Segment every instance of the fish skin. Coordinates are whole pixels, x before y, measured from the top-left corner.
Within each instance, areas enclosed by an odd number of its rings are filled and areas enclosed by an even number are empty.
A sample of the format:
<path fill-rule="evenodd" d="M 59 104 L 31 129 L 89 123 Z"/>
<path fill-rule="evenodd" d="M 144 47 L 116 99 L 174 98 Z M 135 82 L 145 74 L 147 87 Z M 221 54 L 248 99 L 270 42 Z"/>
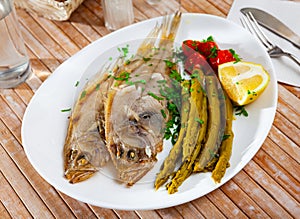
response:
<path fill-rule="evenodd" d="M 130 76 L 128 80 L 130 83 L 123 82 L 114 87 L 109 93 L 105 109 L 105 128 L 107 147 L 117 171 L 120 180 L 130 186 L 137 182 L 154 166 L 157 161 L 156 156 L 162 149 L 164 133 L 164 126 L 168 118 L 164 118 L 161 112 L 162 110 L 166 111 L 167 100 L 154 98 L 153 96 L 161 96 L 158 81 L 167 80 L 167 86 L 171 86 L 170 83 L 169 72 L 163 60 L 168 59 L 172 56 L 174 38 L 180 22 L 181 13 L 177 13 L 172 20 L 164 19 L 162 26 L 158 27 L 160 31 L 154 30 L 153 32 L 161 34 L 161 38 L 142 43 L 136 55 L 130 63 L 126 65 L 125 70 Z M 157 43 L 162 50 L 153 52 L 153 48 Z M 152 57 L 150 60 L 146 61 L 140 57 Z"/>
<path fill-rule="evenodd" d="M 181 18 L 181 13 L 177 13 L 173 20 L 165 17 L 162 25 L 156 25 L 138 49 L 135 58 L 131 61 L 130 65 L 126 65 L 124 59 L 118 60 L 117 65 L 112 67 L 114 74 L 108 76 L 108 69 L 100 73 L 83 89 L 84 95 L 79 95 L 71 115 L 63 152 L 65 177 L 70 183 L 75 183 L 83 181 L 91 177 L 111 159 L 119 173 L 120 180 L 131 186 L 148 172 L 156 162 L 156 154 L 162 150 L 163 142 L 163 134 L 164 124 L 167 119 L 162 117 L 161 109 L 165 109 L 166 101 L 158 101 L 148 95 L 149 91 L 156 95 L 160 95 L 159 90 L 150 88 L 160 80 L 166 80 L 169 85 L 170 81 L 165 70 L 165 64 L 161 60 L 169 58 L 172 54 L 173 43 Z M 125 138 L 125 151 L 121 151 L 120 147 L 122 142 L 116 142 L 116 137 L 112 133 L 114 127 L 110 124 L 118 124 L 117 120 L 113 122 L 110 119 L 115 117 L 112 108 L 116 109 L 121 105 L 114 103 L 115 96 L 120 99 L 126 92 L 130 92 L 137 97 L 130 106 L 128 111 L 125 111 L 128 118 L 126 125 L 132 128 L 132 133 L 146 135 L 148 138 Z M 133 82 L 144 80 L 147 83 L 138 83 L 129 86 L 122 83 L 116 87 L 114 78 L 118 77 L 121 73 L 127 71 L 133 74 L 138 72 L 140 76 L 136 76 Z M 158 53 L 152 53 L 155 46 L 159 39 L 159 47 L 164 47 L 164 50 Z M 148 65 L 141 57 L 149 57 L 152 56 L 152 66 Z M 127 154 L 130 162 L 119 158 L 122 153 Z M 152 110 L 139 109 L 141 105 L 152 108 Z M 118 134 L 122 133 L 122 126 L 117 131 Z M 151 121 L 158 121 L 159 125 Z M 137 141 L 141 144 L 132 144 Z M 96 89 L 100 84 L 100 90 Z M 161 35 L 160 39 L 157 38 Z"/>
<path fill-rule="evenodd" d="M 79 96 L 75 104 L 71 115 L 63 152 L 65 177 L 71 183 L 75 183 L 83 181 L 91 177 L 98 171 L 100 167 L 104 166 L 110 158 L 110 157 L 105 144 L 105 136 L 104 131 L 101 134 L 100 130 L 104 130 L 102 119 L 104 118 L 104 100 L 107 88 L 110 84 L 112 80 L 108 80 L 107 75 L 103 75 L 91 83 L 87 84 Z M 99 87 L 100 83 L 102 87 Z M 100 112 L 102 112 L 102 116 Z"/>

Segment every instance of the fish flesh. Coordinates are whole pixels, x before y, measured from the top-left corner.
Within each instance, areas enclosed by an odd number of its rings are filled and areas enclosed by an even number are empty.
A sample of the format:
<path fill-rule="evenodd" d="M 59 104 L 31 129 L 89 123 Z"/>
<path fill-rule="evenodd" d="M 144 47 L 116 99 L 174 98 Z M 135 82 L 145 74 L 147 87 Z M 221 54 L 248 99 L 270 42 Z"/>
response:
<path fill-rule="evenodd" d="M 163 149 L 164 130 L 166 121 L 168 120 L 167 99 L 162 97 L 162 91 L 173 86 L 170 76 L 170 68 L 166 67 L 166 60 L 172 60 L 174 40 L 181 20 L 181 13 L 177 12 L 173 17 L 165 16 L 161 25 L 157 24 L 141 44 L 134 56 L 129 59 L 121 56 L 115 64 L 101 71 L 84 88 L 80 94 L 74 106 L 70 120 L 64 148 L 64 163 L 65 177 L 72 183 L 80 182 L 91 177 L 111 159 L 118 173 L 117 179 L 130 186 L 137 182 L 153 167 L 157 160 L 155 155 Z"/>
<path fill-rule="evenodd" d="M 161 39 L 150 38 L 150 42 L 143 43 L 139 49 L 137 54 L 130 63 L 126 65 L 125 72 L 128 73 L 128 80 L 109 92 L 106 107 L 105 122 L 107 147 L 110 153 L 113 162 L 119 175 L 120 180 L 130 186 L 137 182 L 140 179 L 153 167 L 157 160 L 155 155 L 162 150 L 164 135 L 164 126 L 168 119 L 167 115 L 163 115 L 162 111 L 167 112 L 167 103 L 166 99 L 161 97 L 161 88 L 160 83 L 165 82 L 164 85 L 169 88 L 172 84 L 169 75 L 170 73 L 166 67 L 166 63 L 162 60 L 171 59 L 173 51 L 172 48 L 174 41 L 174 37 L 178 28 L 181 14 L 177 13 L 172 21 L 165 19 L 161 27 L 156 32 L 161 33 Z"/>
<path fill-rule="evenodd" d="M 74 106 L 74 108 L 70 117 L 68 130 L 64 147 L 64 166 L 65 176 L 69 181 L 71 183 L 76 183 L 88 179 L 98 171 L 100 167 L 104 166 L 110 158 L 108 151 L 105 144 L 105 137 L 103 123 L 104 125 L 102 113 L 103 115 L 104 106 L 103 99 L 107 91 L 108 86 L 110 86 L 110 81 L 106 79 L 108 75 L 104 75 L 99 79 L 87 84 L 79 96 Z M 101 83 L 101 89 L 99 86 Z"/>

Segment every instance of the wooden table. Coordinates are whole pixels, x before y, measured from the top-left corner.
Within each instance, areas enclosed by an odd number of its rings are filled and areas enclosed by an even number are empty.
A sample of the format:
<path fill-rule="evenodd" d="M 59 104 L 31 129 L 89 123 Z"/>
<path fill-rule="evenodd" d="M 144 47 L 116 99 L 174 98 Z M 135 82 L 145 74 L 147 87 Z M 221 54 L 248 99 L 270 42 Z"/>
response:
<path fill-rule="evenodd" d="M 110 33 L 103 25 L 103 12 L 101 7 L 100 0 L 86 0 L 73 14 L 69 21 L 64 22 L 52 21 L 27 13 L 23 10 L 17 10 L 20 19 L 21 27 L 31 61 L 34 75 L 30 80 L 14 89 L 1 89 L 0 106 L 0 168 L 0 218 L 131 218 L 247 218 L 300 218 L 300 130 L 300 88 L 278 83 L 279 94 L 277 110 L 274 123 L 267 138 L 259 151 L 243 170 L 220 188 L 206 195 L 188 203 L 165 209 L 142 211 L 127 211 L 101 208 L 80 202 L 67 196 L 54 188 L 41 178 L 29 162 L 24 152 L 21 140 L 21 132 L 22 118 L 29 102 L 38 88 L 59 65 L 71 56 L 90 43 Z M 226 17 L 233 0 L 182 0 L 182 12 L 189 12 L 206 13 Z M 149 5 L 142 0 L 134 0 L 135 22 L 162 15 L 158 9 Z M 163 2 L 165 8 L 175 10 L 177 3 L 173 0 Z"/>

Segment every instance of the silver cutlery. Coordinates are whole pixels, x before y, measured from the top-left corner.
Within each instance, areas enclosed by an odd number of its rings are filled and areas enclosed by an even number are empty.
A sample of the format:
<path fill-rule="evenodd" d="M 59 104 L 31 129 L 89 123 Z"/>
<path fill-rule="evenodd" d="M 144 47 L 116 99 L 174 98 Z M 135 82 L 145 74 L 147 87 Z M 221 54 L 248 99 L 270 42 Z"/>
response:
<path fill-rule="evenodd" d="M 284 51 L 279 47 L 270 41 L 267 37 L 263 32 L 261 28 L 255 19 L 251 12 L 248 12 L 244 14 L 246 16 L 242 16 L 241 21 L 243 26 L 247 29 L 260 40 L 265 47 L 266 47 L 267 51 L 271 58 L 277 58 L 283 56 L 289 57 L 292 60 L 300 66 L 300 61 L 297 57 L 290 53 Z"/>
<path fill-rule="evenodd" d="M 293 31 L 285 24 L 272 15 L 260 9 L 247 7 L 248 8 L 242 8 L 240 11 L 244 14 L 251 12 L 255 18 L 258 23 L 269 30 L 292 43 L 293 45 L 300 49 L 300 36 L 298 35 Z"/>

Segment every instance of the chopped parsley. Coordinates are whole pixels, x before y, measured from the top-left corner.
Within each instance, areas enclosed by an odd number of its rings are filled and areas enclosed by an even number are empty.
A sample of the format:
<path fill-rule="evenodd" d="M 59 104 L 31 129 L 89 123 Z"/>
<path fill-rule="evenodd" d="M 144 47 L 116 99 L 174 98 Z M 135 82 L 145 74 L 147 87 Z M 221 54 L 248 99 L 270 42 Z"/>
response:
<path fill-rule="evenodd" d="M 118 81 L 128 81 L 128 80 L 130 77 L 130 73 L 126 71 L 125 71 L 121 73 L 119 77 L 117 77 L 113 76 L 114 79 Z"/>
<path fill-rule="evenodd" d="M 80 100 L 86 96 L 86 91 L 84 91 L 86 90 L 82 91 L 80 98 Z"/>
<path fill-rule="evenodd" d="M 150 61 L 152 59 L 148 57 L 147 59 L 147 57 L 143 57 L 143 61 L 146 62 Z"/>
<path fill-rule="evenodd" d="M 168 60 L 163 60 L 166 64 L 168 68 L 171 68 L 175 66 L 177 64 Z"/>
<path fill-rule="evenodd" d="M 164 100 L 164 98 L 162 97 L 160 97 L 156 95 L 152 92 L 148 92 L 148 96 L 149 95 L 155 99 L 161 101 L 159 100 Z"/>
<path fill-rule="evenodd" d="M 204 124 L 204 121 L 198 118 L 195 118 L 195 121 L 201 124 Z"/>
<path fill-rule="evenodd" d="M 122 52 L 123 57 L 127 57 L 127 56 L 129 52 L 129 46 L 127 43 L 126 47 L 118 48 L 118 50 L 121 54 Z"/>
<path fill-rule="evenodd" d="M 71 108 L 66 108 L 68 109 L 62 109 L 61 112 L 67 112 L 71 111 Z"/>
<path fill-rule="evenodd" d="M 222 138 L 222 142 L 223 141 L 229 138 L 231 135 L 228 134 L 224 134 Z"/>
<path fill-rule="evenodd" d="M 246 117 L 248 117 L 248 113 L 244 107 L 245 106 L 236 106 L 234 107 L 235 111 L 235 115 L 241 116 L 242 115 Z"/>
<path fill-rule="evenodd" d="M 236 60 L 235 63 L 239 62 L 240 60 L 241 62 L 241 59 L 237 53 L 232 49 L 229 49 L 230 52 Z"/>

